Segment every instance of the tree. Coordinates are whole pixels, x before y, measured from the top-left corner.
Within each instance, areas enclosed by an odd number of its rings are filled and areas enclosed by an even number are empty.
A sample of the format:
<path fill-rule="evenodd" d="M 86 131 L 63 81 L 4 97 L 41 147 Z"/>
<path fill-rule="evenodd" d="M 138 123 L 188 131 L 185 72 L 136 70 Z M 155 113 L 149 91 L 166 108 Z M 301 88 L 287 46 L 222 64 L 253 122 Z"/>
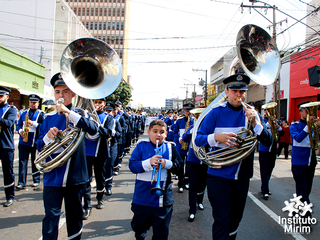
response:
<path fill-rule="evenodd" d="M 118 87 L 112 94 L 108 96 L 107 100 L 113 102 L 118 99 L 119 99 L 123 102 L 123 106 L 127 106 L 130 101 L 131 101 L 131 97 L 132 97 L 130 85 L 126 82 L 122 82 L 122 80 Z"/>

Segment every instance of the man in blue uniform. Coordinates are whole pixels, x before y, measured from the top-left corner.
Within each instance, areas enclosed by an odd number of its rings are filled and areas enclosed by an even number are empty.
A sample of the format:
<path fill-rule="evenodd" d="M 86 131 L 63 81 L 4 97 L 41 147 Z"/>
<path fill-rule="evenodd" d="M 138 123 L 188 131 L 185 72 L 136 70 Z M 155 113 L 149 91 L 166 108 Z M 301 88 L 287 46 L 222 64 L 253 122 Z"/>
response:
<path fill-rule="evenodd" d="M 186 175 L 185 173 L 185 163 L 189 147 L 189 143 L 186 143 L 182 141 L 182 136 L 187 130 L 190 125 L 193 125 L 193 119 L 190 112 L 194 107 L 194 104 L 190 103 L 187 103 L 183 105 L 183 107 L 184 117 L 178 119 L 173 128 L 174 128 L 174 141 L 176 145 L 178 153 L 179 153 L 183 161 L 183 168 L 181 168 L 178 174 L 178 193 L 182 193 L 184 188 L 189 189 L 187 173 Z"/>
<path fill-rule="evenodd" d="M 58 233 L 62 202 L 64 201 L 65 205 L 68 239 L 80 239 L 82 231 L 83 213 L 81 198 L 84 185 L 89 181 L 86 159 L 85 142 L 82 142 L 71 158 L 61 166 L 53 169 L 49 172 L 44 173 L 43 178 L 43 196 L 45 212 L 42 228 L 43 239 L 58 239 Z M 87 116 L 81 116 L 72 109 L 72 98 L 76 96 L 68 87 L 63 80 L 59 72 L 52 77 L 50 82 L 54 89 L 54 95 L 57 102 L 56 107 L 56 111 L 47 114 L 39 130 L 39 138 L 37 144 L 38 151 L 42 150 L 43 146 L 53 142 L 58 133 L 66 129 L 66 118 L 64 114 L 68 114 L 69 118 L 69 124 L 81 129 L 91 135 L 95 135 L 98 130 L 97 124 Z M 62 148 L 46 159 L 51 162 L 51 158 L 55 158 Z M 62 103 L 59 99 L 64 99 Z"/>
<path fill-rule="evenodd" d="M 174 139 L 174 133 L 172 129 L 170 128 L 172 127 L 174 123 L 173 115 L 173 111 L 171 108 L 169 111 L 168 109 L 167 115 L 164 121 L 165 121 L 165 122 L 167 126 L 167 134 L 166 141 L 173 141 Z"/>
<path fill-rule="evenodd" d="M 14 155 L 15 146 L 14 148 L 14 124 L 18 114 L 15 108 L 8 105 L 9 94 L 11 91 L 10 89 L 0 86 L 0 156 L 2 167 L 3 174 L 4 178 L 4 189 L 6 197 L 6 201 L 4 204 L 5 207 L 9 207 L 13 204 L 14 194 L 14 173 L 13 169 Z"/>
<path fill-rule="evenodd" d="M 245 101 L 247 86 L 250 82 L 250 78 L 242 74 L 235 74 L 226 78 L 223 82 L 226 86 L 225 94 L 228 98 L 227 102 L 222 103 L 210 111 L 203 120 L 197 133 L 195 144 L 199 146 L 211 147 L 212 150 L 236 146 L 237 134 L 241 129 L 246 127 L 248 121 L 251 121 L 252 130 L 260 141 L 266 146 L 270 146 L 272 139 L 271 135 L 267 130 L 263 121 L 260 123 L 257 119 L 262 119 L 254 109 L 250 108 L 244 110 L 239 99 Z M 254 151 L 240 162 L 219 168 L 208 168 L 207 188 L 209 200 L 211 204 L 214 221 L 212 228 L 213 239 L 235 239 L 240 221 L 242 217 L 249 187 L 249 181 L 253 174 L 253 165 Z"/>
<path fill-rule="evenodd" d="M 111 135 L 109 141 L 108 141 L 110 149 L 110 153 L 105 164 L 105 181 L 106 195 L 111 195 L 112 193 L 111 188 L 112 190 L 113 176 L 113 171 L 118 151 L 118 141 L 121 137 L 121 133 L 122 131 L 119 121 L 114 117 L 114 113 L 115 105 L 112 103 L 108 102 L 105 107 L 105 111 L 107 115 L 111 118 Z"/>
<path fill-rule="evenodd" d="M 122 109 L 122 101 L 119 99 L 114 102 L 116 107 L 115 112 L 116 110 L 116 114 L 115 118 L 119 121 L 122 131 L 121 134 L 121 138 L 119 139 L 118 146 L 117 156 L 115 161 L 113 173 L 114 175 L 118 175 L 119 174 L 119 170 L 122 164 L 122 162 L 124 155 L 124 146 L 126 142 L 126 137 L 127 129 L 128 127 L 127 122 L 125 119 L 124 113 Z"/>
<path fill-rule="evenodd" d="M 37 187 L 40 182 L 40 171 L 36 167 L 34 163 L 36 157 L 37 141 L 39 132 L 39 128 L 43 120 L 44 116 L 44 112 L 38 109 L 41 98 L 35 94 L 31 94 L 29 97 L 29 109 L 21 114 L 18 122 L 16 130 L 20 134 L 19 143 L 19 177 L 18 184 L 16 187 L 17 190 L 25 189 L 26 186 L 29 155 L 31 155 L 31 159 L 32 173 L 33 182 L 32 187 Z"/>
<path fill-rule="evenodd" d="M 277 141 L 273 136 L 271 146 L 265 147 L 260 141 L 259 148 L 259 163 L 260 167 L 261 185 L 261 191 L 263 195 L 263 199 L 268 200 L 271 193 L 269 189 L 269 182 L 272 174 L 273 168 L 274 170 L 277 154 Z M 278 137 L 279 136 L 283 136 L 284 132 L 275 118 L 275 116 L 270 116 L 271 120 L 270 122 L 267 116 L 267 110 L 264 110 L 266 115 L 263 119 L 267 127 L 267 130 L 272 134 L 271 130 L 271 126 L 270 123 L 275 125 L 274 126 L 275 130 L 276 129 Z"/>
<path fill-rule="evenodd" d="M 296 192 L 297 196 L 302 196 L 301 202 L 305 202 L 310 203 L 309 196 L 312 190 L 312 186 L 315 170 L 317 164 L 316 155 L 315 151 L 311 148 L 309 136 L 308 131 L 309 131 L 308 126 L 306 121 L 309 109 L 300 106 L 306 103 L 313 102 L 311 101 L 306 101 L 298 104 L 300 119 L 299 121 L 293 123 L 290 127 L 290 131 L 292 138 L 292 156 L 291 160 L 293 177 L 295 181 L 296 185 Z M 318 119 L 316 123 L 317 123 L 318 127 L 320 126 L 320 119 Z M 310 212 L 307 212 L 306 217 L 310 216 Z"/>
<path fill-rule="evenodd" d="M 86 149 L 86 155 L 87 163 L 89 178 L 89 182 L 85 184 L 84 191 L 84 214 L 83 218 L 84 220 L 88 219 L 90 215 L 92 210 L 91 199 L 91 183 L 94 169 L 96 185 L 96 198 L 98 202 L 96 209 L 104 209 L 104 201 L 103 201 L 105 189 L 105 179 L 104 166 L 107 159 L 110 153 L 110 149 L 108 145 L 108 140 L 111 136 L 112 132 L 112 117 L 108 117 L 104 112 L 104 108 L 106 104 L 106 99 L 101 99 L 92 100 L 100 123 L 99 128 L 97 135 L 93 136 L 89 135 L 89 139 L 87 138 L 85 139 Z"/>

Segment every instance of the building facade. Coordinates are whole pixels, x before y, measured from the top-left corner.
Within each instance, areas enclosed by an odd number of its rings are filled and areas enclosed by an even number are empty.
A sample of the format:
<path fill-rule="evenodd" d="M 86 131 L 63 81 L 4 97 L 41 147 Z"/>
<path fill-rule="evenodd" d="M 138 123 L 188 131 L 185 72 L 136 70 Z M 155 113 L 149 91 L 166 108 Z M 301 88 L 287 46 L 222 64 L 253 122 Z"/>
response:
<path fill-rule="evenodd" d="M 45 96 L 53 96 L 53 90 L 50 84 L 50 80 L 53 75 L 60 71 L 60 58 L 65 47 L 72 41 L 81 37 L 92 37 L 91 33 L 88 31 L 69 6 L 64 0 L 29 0 L 23 1 L 13 0 L 11 1 L 1 1 L 0 5 L 2 13 L 0 15 L 2 37 L 1 38 L 1 44 L 6 48 L 16 53 L 27 57 L 37 63 L 45 67 L 44 75 L 45 77 L 43 85 L 40 85 L 38 90 L 32 88 L 33 84 L 33 80 L 22 74 L 15 82 L 20 91 L 22 100 L 30 90 Z M 14 76 L 14 70 L 10 73 Z M 22 94 L 23 90 L 25 94 Z"/>
<path fill-rule="evenodd" d="M 74 12 L 90 32 L 93 37 L 101 40 L 109 44 L 118 54 L 122 61 L 123 71 L 123 79 L 127 81 L 128 53 L 128 49 L 130 4 L 130 0 L 66 0 Z"/>

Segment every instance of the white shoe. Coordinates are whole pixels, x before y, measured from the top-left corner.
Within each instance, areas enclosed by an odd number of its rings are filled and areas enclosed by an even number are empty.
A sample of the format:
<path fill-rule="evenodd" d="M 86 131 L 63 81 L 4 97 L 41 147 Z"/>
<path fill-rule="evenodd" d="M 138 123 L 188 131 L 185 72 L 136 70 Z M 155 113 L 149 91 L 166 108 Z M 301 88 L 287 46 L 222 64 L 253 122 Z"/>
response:
<path fill-rule="evenodd" d="M 200 210 L 204 210 L 204 207 L 202 203 L 199 203 L 198 206 L 199 211 Z"/>
<path fill-rule="evenodd" d="M 183 189 L 184 190 L 182 187 L 178 189 L 178 193 L 183 193 Z"/>
<path fill-rule="evenodd" d="M 195 215 L 194 214 L 190 214 L 188 218 L 189 223 L 190 222 L 193 222 L 195 218 Z"/>
<path fill-rule="evenodd" d="M 39 185 L 39 183 L 34 183 L 30 186 L 33 187 L 38 187 Z"/>

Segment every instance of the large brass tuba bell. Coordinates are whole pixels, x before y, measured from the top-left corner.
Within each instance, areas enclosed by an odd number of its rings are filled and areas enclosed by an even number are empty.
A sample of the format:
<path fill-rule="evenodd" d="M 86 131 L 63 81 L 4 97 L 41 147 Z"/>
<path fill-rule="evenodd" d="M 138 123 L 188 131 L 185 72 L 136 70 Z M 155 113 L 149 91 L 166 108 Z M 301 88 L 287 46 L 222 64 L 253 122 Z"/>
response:
<path fill-rule="evenodd" d="M 236 43 L 237 55 L 233 60 L 230 67 L 229 74 L 243 73 L 250 77 L 255 82 L 260 85 L 271 85 L 279 75 L 280 67 L 280 56 L 278 50 L 274 41 L 266 31 L 256 25 L 250 24 L 242 27 L 237 35 Z M 238 134 L 237 146 L 234 148 L 227 147 L 215 151 L 207 152 L 205 148 L 196 146 L 195 141 L 197 134 L 196 134 L 203 120 L 210 111 L 226 100 L 224 91 L 213 101 L 209 105 L 202 113 L 196 123 L 193 130 L 195 134 L 192 135 L 192 143 L 195 154 L 198 158 L 212 168 L 220 168 L 224 166 L 232 165 L 242 160 L 250 154 L 255 148 L 258 142 L 256 137 L 249 128 L 243 128 Z M 251 106 L 240 101 L 244 108 L 251 108 Z M 257 120 L 260 118 L 257 114 Z"/>
<path fill-rule="evenodd" d="M 276 119 L 273 119 L 275 115 L 275 108 L 277 105 L 277 103 L 275 102 L 269 102 L 271 103 L 263 104 L 261 108 L 266 110 L 269 124 L 270 124 L 271 133 L 274 140 L 277 141 L 278 141 L 279 135 L 277 129 L 275 127 Z"/>
<path fill-rule="evenodd" d="M 74 108 L 85 116 L 87 111 L 96 120 L 98 120 L 94 113 L 95 109 L 91 99 L 100 99 L 106 97 L 114 92 L 120 83 L 122 76 L 122 67 L 120 58 L 114 50 L 106 43 L 97 39 L 91 38 L 81 38 L 71 42 L 64 50 L 60 62 L 60 71 L 63 79 L 66 84 L 72 91 L 78 95 L 75 103 Z M 43 172 L 48 172 L 55 168 L 60 166 L 69 160 L 80 145 L 84 138 L 85 134 L 81 129 L 69 125 L 68 117 L 66 115 L 67 127 L 61 134 L 56 137 L 55 141 L 44 147 L 35 161 L 36 167 Z M 47 162 L 45 160 L 62 147 L 63 151 L 54 158 Z"/>
<path fill-rule="evenodd" d="M 301 105 L 300 107 L 309 109 L 308 112 L 306 120 L 307 122 L 308 128 L 308 132 L 310 143 L 311 148 L 315 151 L 319 149 L 319 142 L 320 144 L 319 137 L 319 128 L 316 122 L 316 121 L 318 117 L 318 108 L 320 104 L 320 102 L 312 102 Z"/>

